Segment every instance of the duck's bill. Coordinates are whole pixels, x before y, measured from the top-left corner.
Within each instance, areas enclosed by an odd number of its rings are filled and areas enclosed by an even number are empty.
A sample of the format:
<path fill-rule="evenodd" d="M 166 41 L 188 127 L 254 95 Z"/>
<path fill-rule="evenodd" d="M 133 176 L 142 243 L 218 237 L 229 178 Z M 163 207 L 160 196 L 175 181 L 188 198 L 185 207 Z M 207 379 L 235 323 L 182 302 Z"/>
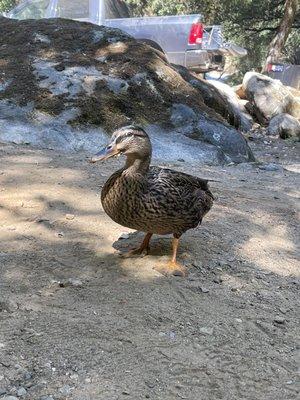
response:
<path fill-rule="evenodd" d="M 108 146 L 104 148 L 96 154 L 90 159 L 90 162 L 95 163 L 95 162 L 104 161 L 114 156 L 117 156 L 119 153 L 118 149 L 116 147 Z"/>

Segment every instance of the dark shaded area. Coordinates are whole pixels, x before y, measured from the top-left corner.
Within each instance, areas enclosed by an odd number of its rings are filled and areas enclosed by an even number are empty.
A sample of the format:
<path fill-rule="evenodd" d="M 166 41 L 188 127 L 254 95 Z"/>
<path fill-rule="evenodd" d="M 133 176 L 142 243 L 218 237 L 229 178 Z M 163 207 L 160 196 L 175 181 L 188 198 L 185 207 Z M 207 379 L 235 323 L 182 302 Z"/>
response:
<path fill-rule="evenodd" d="M 183 67 L 178 65 L 172 65 L 184 79 L 191 84 L 194 88 L 198 89 L 198 96 L 201 96 L 202 100 L 208 107 L 213 109 L 225 119 L 233 126 L 239 128 L 241 123 L 239 115 L 236 114 L 232 106 L 220 92 L 212 85 L 209 82 L 202 79 L 197 76 Z"/>

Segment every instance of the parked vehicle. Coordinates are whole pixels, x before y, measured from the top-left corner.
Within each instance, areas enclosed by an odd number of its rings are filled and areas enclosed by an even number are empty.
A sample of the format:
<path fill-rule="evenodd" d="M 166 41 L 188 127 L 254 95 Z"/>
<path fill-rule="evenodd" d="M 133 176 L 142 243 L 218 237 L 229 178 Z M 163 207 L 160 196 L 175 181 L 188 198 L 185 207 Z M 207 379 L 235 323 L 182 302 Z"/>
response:
<path fill-rule="evenodd" d="M 179 64 L 197 72 L 201 72 L 221 68 L 224 55 L 243 56 L 247 54 L 246 50 L 238 46 L 224 41 L 221 26 L 217 25 L 209 26 L 204 25 L 202 15 L 165 16 L 132 18 L 110 18 L 112 14 L 110 9 L 111 1 L 101 0 L 27 0 L 22 2 L 10 12 L 7 16 L 11 18 L 23 19 L 34 18 L 49 18 L 53 17 L 68 18 L 83 21 L 88 21 L 97 24 L 121 29 L 137 39 L 147 43 L 164 53 L 170 63 Z"/>
<path fill-rule="evenodd" d="M 268 75 L 274 79 L 278 79 L 279 80 L 284 84 L 295 88 L 299 90 L 300 88 L 300 65 L 296 65 L 279 63 L 275 64 L 274 63 L 272 64 L 268 64 L 268 68 L 267 69 Z"/>

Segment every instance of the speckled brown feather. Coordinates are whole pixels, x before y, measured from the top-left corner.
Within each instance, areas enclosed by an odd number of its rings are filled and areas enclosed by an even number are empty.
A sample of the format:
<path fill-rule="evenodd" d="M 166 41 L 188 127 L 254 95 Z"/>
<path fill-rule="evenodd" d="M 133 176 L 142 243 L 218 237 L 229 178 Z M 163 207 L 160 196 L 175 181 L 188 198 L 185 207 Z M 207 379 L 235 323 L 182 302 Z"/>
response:
<path fill-rule="evenodd" d="M 172 170 L 155 167 L 150 167 L 146 174 L 142 174 L 126 167 L 112 174 L 102 189 L 101 198 L 102 204 L 105 211 L 113 220 L 119 224 L 139 231 L 150 232 L 158 234 L 173 234 L 177 237 L 181 236 L 186 230 L 194 228 L 201 222 L 203 217 L 210 209 L 213 203 L 213 197 L 207 185 L 207 181 L 193 176 Z"/>

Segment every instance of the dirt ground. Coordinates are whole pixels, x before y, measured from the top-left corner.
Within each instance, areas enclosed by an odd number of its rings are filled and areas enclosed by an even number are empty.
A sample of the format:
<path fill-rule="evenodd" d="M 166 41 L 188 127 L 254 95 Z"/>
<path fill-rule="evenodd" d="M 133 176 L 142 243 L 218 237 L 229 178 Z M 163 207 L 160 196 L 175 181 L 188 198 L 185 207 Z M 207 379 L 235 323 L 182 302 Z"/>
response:
<path fill-rule="evenodd" d="M 216 180 L 210 186 L 218 199 L 201 226 L 182 237 L 179 258 L 190 269 L 188 278 L 166 277 L 152 269 L 157 263 L 167 260 L 170 253 L 170 237 L 154 237 L 151 255 L 142 259 L 121 259 L 116 249 L 133 247 L 142 237 L 114 223 L 102 211 L 99 195 L 101 186 L 123 160 L 97 165 L 87 164 L 86 154 L 61 154 L 54 151 L 33 149 L 28 146 L 0 145 L 0 400 L 10 397 L 34 400 L 70 399 L 75 400 L 138 400 L 142 399 L 165 400 L 181 399 L 196 400 L 289 400 L 299 398 L 299 252 L 297 260 L 297 246 L 299 242 L 299 144 L 254 136 L 251 145 L 262 164 L 244 164 L 221 167 L 201 167 L 183 162 L 174 162 L 173 168 Z M 262 168 L 271 169 L 274 162 L 280 166 L 274 172 Z"/>

